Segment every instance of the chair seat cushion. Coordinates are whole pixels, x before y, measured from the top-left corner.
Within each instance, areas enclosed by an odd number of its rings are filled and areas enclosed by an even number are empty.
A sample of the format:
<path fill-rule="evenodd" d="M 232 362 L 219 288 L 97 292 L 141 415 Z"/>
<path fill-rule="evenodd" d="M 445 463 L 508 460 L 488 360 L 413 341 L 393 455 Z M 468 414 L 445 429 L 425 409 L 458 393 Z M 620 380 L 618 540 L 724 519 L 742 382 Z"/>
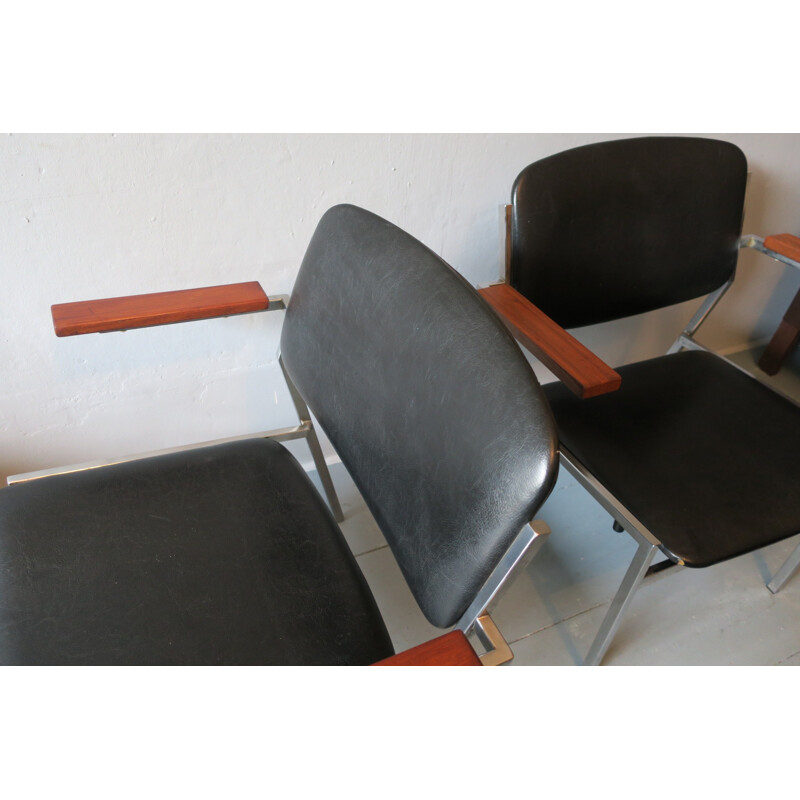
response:
<path fill-rule="evenodd" d="M 286 449 L 272 440 L 254 439 L 177 453 L 16 484 L 0 490 L 0 664 L 368 664 L 393 654 L 392 645 L 371 593 L 335 521 L 300 466 Z"/>
<path fill-rule="evenodd" d="M 687 351 L 621 367 L 622 384 L 619 391 L 588 400 L 578 399 L 559 383 L 544 387 L 557 422 L 561 442 L 661 543 L 668 556 L 689 566 L 704 567 L 800 533 L 800 408 L 718 357 L 706 352 Z"/>

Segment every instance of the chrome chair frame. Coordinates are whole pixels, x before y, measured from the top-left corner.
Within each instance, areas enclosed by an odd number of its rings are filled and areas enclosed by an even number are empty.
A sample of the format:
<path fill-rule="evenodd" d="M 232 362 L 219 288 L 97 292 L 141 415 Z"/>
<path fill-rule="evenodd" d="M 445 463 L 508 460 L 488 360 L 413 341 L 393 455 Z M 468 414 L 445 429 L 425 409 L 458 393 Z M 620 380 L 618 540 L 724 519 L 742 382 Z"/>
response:
<path fill-rule="evenodd" d="M 329 506 L 336 521 L 340 523 L 344 521 L 344 515 L 308 408 L 290 378 L 279 356 L 279 363 L 288 389 L 298 416 L 299 424 L 295 426 L 229 437 L 181 446 L 139 453 L 108 460 L 100 460 L 61 467 L 52 468 L 9 476 L 6 481 L 7 485 L 11 485 L 54 475 L 71 473 L 96 468 L 219 444 L 249 439 L 268 438 L 281 442 L 300 439 L 306 440 Z M 285 311 L 288 301 L 288 295 L 272 296 L 266 312 Z"/>
<path fill-rule="evenodd" d="M 490 613 L 519 570 L 523 569 L 537 553 L 551 531 L 543 520 L 533 520 L 523 527 L 468 608 L 452 629 L 473 637 L 472 645 L 478 644 L 476 651 L 483 665 L 500 665 L 513 659 L 513 654 L 507 642 L 491 618 Z M 109 460 L 105 459 L 17 474 L 7 477 L 7 485 L 17 484 L 59 474 L 71 473 L 220 444 L 251 439 L 268 438 L 281 442 L 302 439 L 306 441 L 330 509 L 336 521 L 341 524 L 345 518 L 309 409 L 286 369 L 279 351 L 278 362 L 298 418 L 298 425 L 139 453 Z M 269 306 L 265 311 L 285 311 L 289 301 L 288 295 L 271 296 Z"/>
<path fill-rule="evenodd" d="M 551 532 L 547 523 L 542 520 L 533 520 L 522 528 L 473 601 L 454 626 L 466 635 L 473 634 L 486 651 L 479 656 L 485 665 L 498 665 L 509 661 L 514 657 L 508 644 L 490 617 L 490 612 L 511 584 L 514 578 L 532 559 L 539 551 Z"/>
<path fill-rule="evenodd" d="M 627 532 L 637 543 L 637 549 L 622 580 L 584 660 L 585 665 L 593 666 L 601 663 L 640 584 L 647 576 L 666 568 L 683 564 L 668 559 L 652 564 L 661 543 L 624 505 L 593 477 L 581 462 L 562 445 L 560 449 L 560 462 L 613 518 L 615 530 Z M 693 337 L 733 283 L 734 276 L 720 288 L 706 297 L 697 311 L 669 349 L 668 354 L 689 349 L 711 351 Z M 772 593 L 777 593 L 800 567 L 800 543 L 766 585 Z M 763 239 L 749 235 L 740 237 L 739 248 L 753 248 L 793 267 L 800 268 L 797 263 L 763 247 Z M 724 359 L 728 363 L 745 372 L 739 365 Z"/>

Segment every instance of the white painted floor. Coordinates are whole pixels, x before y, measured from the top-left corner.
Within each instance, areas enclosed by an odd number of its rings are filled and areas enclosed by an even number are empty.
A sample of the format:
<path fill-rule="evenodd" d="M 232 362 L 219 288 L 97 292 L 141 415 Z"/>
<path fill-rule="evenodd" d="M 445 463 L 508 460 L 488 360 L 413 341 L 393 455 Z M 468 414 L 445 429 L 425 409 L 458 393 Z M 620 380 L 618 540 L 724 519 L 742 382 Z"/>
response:
<path fill-rule="evenodd" d="M 764 585 L 800 540 L 796 537 L 758 552 L 701 571 L 675 567 L 647 578 L 636 594 L 603 663 L 609 665 L 800 665 L 800 572 L 775 596 Z M 516 654 L 511 666 L 581 664 L 636 547 L 629 535 L 613 531 L 611 518 L 563 469 L 553 492 L 538 516 L 547 521 L 553 531 L 544 547 L 523 572 L 519 574 L 491 614 Z M 331 470 L 347 517 L 342 527 L 380 607 L 397 650 L 413 646 L 442 632 L 427 623 L 412 597 L 376 525 L 343 467 L 336 464 Z M 771 383 L 800 402 L 800 353 L 795 354 Z M 729 357 L 752 372 L 761 350 L 745 351 Z"/>

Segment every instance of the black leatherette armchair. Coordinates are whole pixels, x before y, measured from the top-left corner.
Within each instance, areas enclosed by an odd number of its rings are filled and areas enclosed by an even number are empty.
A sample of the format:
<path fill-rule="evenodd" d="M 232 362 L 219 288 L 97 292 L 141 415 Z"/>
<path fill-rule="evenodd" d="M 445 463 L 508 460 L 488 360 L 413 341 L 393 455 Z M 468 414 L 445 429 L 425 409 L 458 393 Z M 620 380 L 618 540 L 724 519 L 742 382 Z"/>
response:
<path fill-rule="evenodd" d="M 324 428 L 375 517 L 425 615 L 458 643 L 474 632 L 488 664 L 511 657 L 486 613 L 511 569 L 532 556 L 547 530 L 529 524 L 552 487 L 557 469 L 555 427 L 543 393 L 517 345 L 471 287 L 439 257 L 397 227 L 360 208 L 338 205 L 324 215 L 312 238 L 287 307 L 281 341 L 281 360 L 301 423 L 272 437 L 257 437 L 20 480 L 0 491 L 0 663 L 14 664 L 370 664 L 392 657 L 392 643 L 370 590 L 333 517 L 342 515 L 322 457 L 316 461 L 329 499 L 326 505 L 301 467 L 278 440 L 305 436 L 316 458 L 320 455 L 308 408 Z M 174 314 L 125 310 L 117 322 L 103 321 L 104 300 L 88 310 L 89 326 L 59 327 L 59 322 L 86 309 L 60 306 L 52 310 L 61 334 L 132 327 L 208 316 L 201 290 Z M 447 658 L 437 663 L 479 663 L 470 647 L 454 653 L 439 643 Z M 411 653 L 399 663 L 423 663 Z M 265 309 L 282 305 L 265 299 Z"/>
<path fill-rule="evenodd" d="M 526 330 L 546 323 L 567 328 L 601 323 L 706 296 L 703 305 L 666 355 L 604 372 L 596 380 L 574 375 L 573 366 L 551 362 L 565 346 L 551 348 L 543 358 L 563 380 L 543 387 L 558 425 L 561 461 L 639 545 L 635 555 L 585 661 L 600 664 L 641 579 L 654 568 L 672 564 L 704 568 L 800 533 L 800 408 L 703 346 L 693 336 L 734 278 L 738 249 L 747 245 L 785 262 L 758 237 L 741 237 L 747 166 L 743 152 L 731 143 L 700 138 L 644 137 L 586 145 L 548 157 L 525 168 L 513 183 L 506 282 L 481 291 L 523 343 Z M 799 547 L 768 585 L 776 592 L 800 562 Z M 651 564 L 659 551 L 667 560 Z"/>

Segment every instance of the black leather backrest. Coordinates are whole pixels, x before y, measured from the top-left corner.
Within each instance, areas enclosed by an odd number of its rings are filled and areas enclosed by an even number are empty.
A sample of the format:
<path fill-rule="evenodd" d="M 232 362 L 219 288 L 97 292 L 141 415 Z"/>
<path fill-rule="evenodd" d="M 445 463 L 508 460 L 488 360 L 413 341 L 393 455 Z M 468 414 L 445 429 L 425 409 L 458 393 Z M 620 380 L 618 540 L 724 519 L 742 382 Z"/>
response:
<path fill-rule="evenodd" d="M 737 257 L 737 242 L 741 232 L 747 165 L 743 153 L 734 144 L 710 139 L 679 137 L 644 137 L 592 144 L 562 152 L 529 165 L 515 180 L 512 193 L 512 247 L 509 283 L 564 327 L 575 327 L 615 319 L 696 298 L 718 288 L 734 274 Z"/>
<path fill-rule="evenodd" d="M 337 205 L 324 215 L 309 245 L 287 309 L 281 341 L 283 363 L 349 471 L 386 538 L 423 612 L 432 623 L 444 628 L 457 621 L 513 539 L 548 495 L 557 472 L 554 422 L 537 380 L 516 344 L 472 287 L 433 252 L 392 224 L 358 207 Z"/>

